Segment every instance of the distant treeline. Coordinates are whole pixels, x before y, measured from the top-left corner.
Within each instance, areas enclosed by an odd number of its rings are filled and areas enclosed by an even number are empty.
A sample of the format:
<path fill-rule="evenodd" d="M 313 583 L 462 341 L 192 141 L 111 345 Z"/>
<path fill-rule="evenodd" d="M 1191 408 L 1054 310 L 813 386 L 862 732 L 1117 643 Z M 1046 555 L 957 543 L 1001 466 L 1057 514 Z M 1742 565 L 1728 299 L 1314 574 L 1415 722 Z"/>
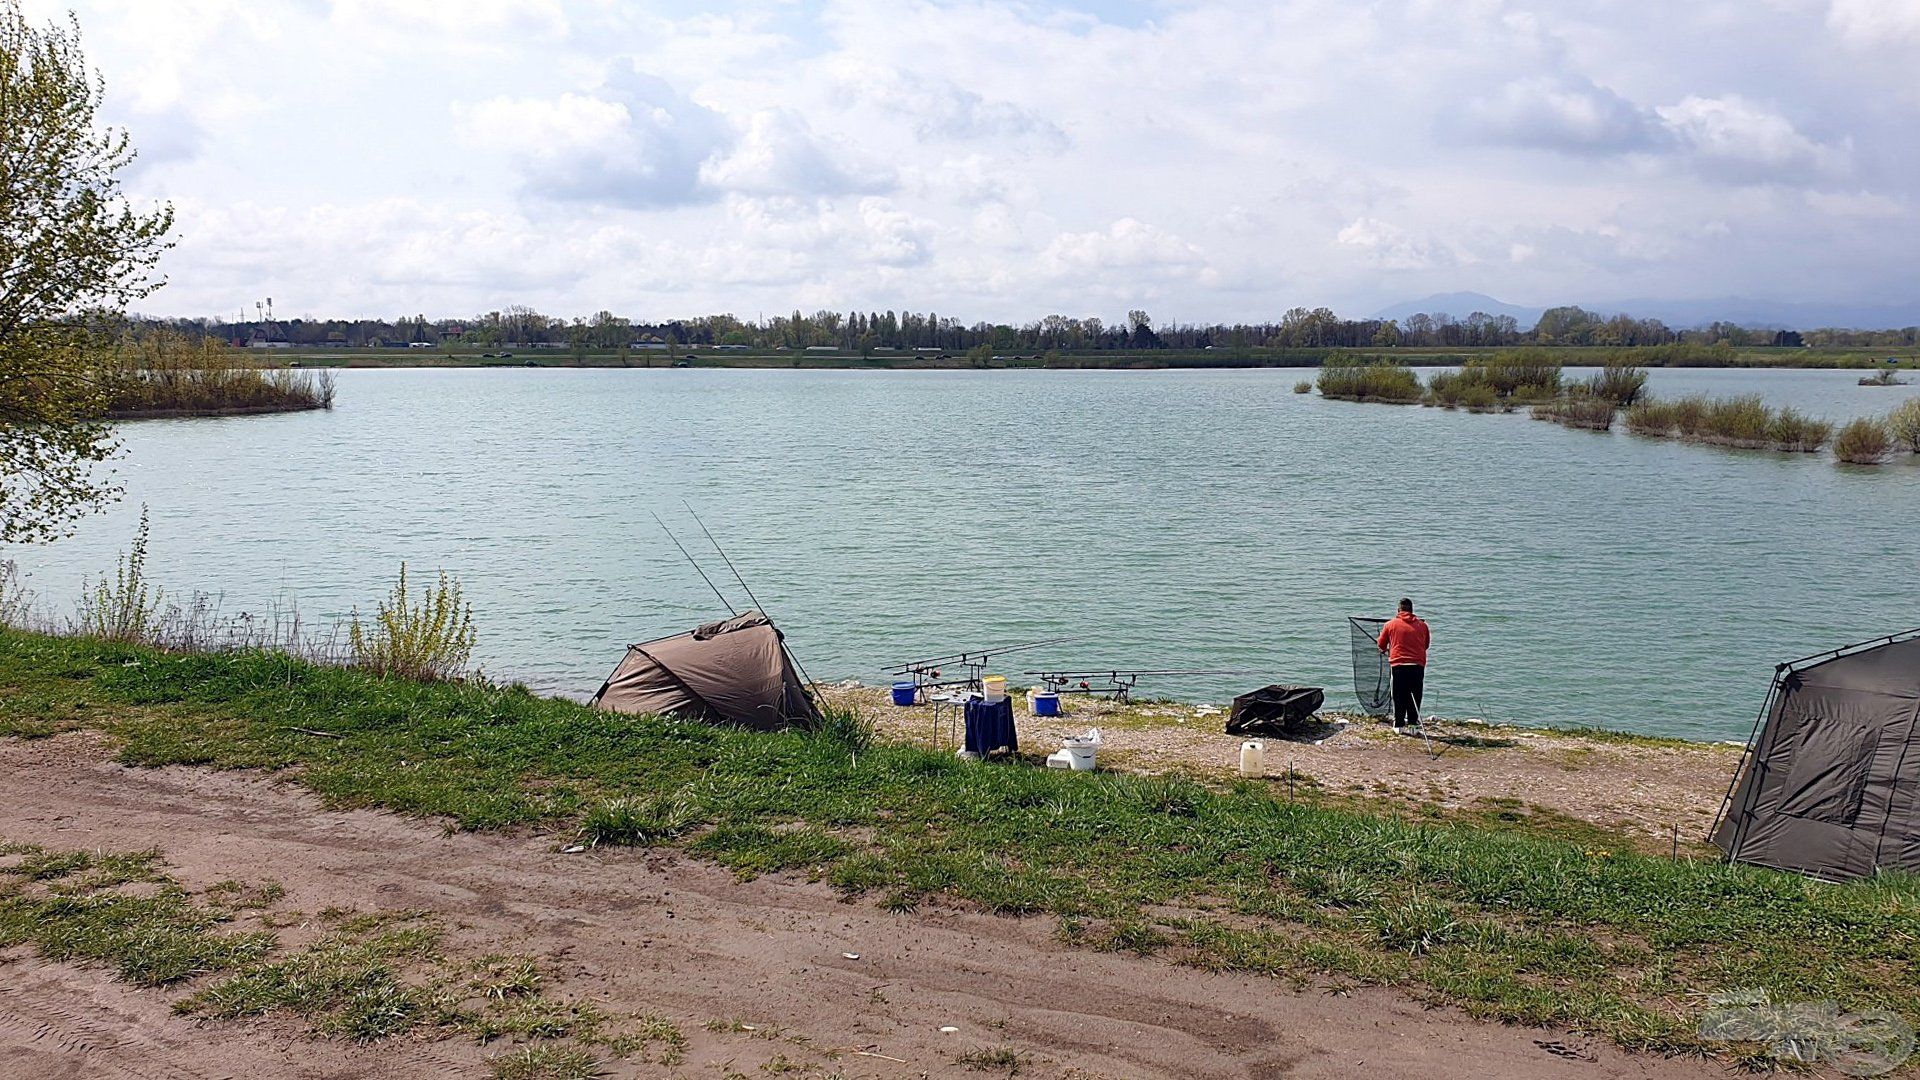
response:
<path fill-rule="evenodd" d="M 1920 327 L 1886 330 L 1758 330 L 1721 322 L 1702 329 L 1676 330 L 1655 319 L 1603 315 L 1576 307 L 1550 308 L 1530 327 L 1509 316 L 1474 312 L 1459 320 L 1445 313 L 1416 314 L 1404 320 L 1342 319 L 1326 308 L 1288 310 L 1276 323 L 1156 325 L 1147 312 L 1135 309 L 1120 323 L 1055 315 L 1023 324 L 969 323 L 934 313 L 799 311 L 751 323 L 728 314 L 648 323 L 601 311 L 589 317 L 567 319 L 516 306 L 467 318 L 429 320 L 423 315 L 396 319 L 244 321 L 209 319 L 145 320 L 142 324 L 209 336 L 240 345 L 266 343 L 343 348 L 432 346 L 569 348 L 574 351 L 725 346 L 758 350 L 825 348 L 851 354 L 920 350 L 963 352 L 983 347 L 996 353 L 1177 350 L 1555 346 L 1680 347 L 1910 347 L 1920 343 Z"/>

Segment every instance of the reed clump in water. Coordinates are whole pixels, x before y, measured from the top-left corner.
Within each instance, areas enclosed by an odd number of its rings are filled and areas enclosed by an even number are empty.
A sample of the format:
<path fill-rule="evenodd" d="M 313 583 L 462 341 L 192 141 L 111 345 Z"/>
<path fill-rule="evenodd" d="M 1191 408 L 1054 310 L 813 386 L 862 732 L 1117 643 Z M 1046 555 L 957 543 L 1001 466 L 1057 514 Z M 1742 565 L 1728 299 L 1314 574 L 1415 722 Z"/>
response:
<path fill-rule="evenodd" d="M 1859 465 L 1882 465 L 1891 454 L 1894 444 L 1893 434 L 1886 421 L 1877 418 L 1863 417 L 1851 421 L 1842 427 L 1834 441 L 1834 454 L 1841 463 Z"/>
<path fill-rule="evenodd" d="M 1645 369 L 1629 363 L 1610 361 L 1598 372 L 1576 385 L 1587 396 L 1606 401 L 1619 408 L 1630 408 L 1644 397 L 1648 375 Z"/>
<path fill-rule="evenodd" d="M 1340 358 L 1328 361 L 1321 369 L 1318 380 L 1320 391 L 1324 397 L 1363 402 L 1370 401 L 1398 404 L 1414 404 L 1422 398 L 1419 378 L 1406 365 L 1392 362 Z"/>
<path fill-rule="evenodd" d="M 1790 407 L 1783 407 L 1774 414 L 1768 429 L 1768 438 L 1774 448 L 1790 452 L 1817 452 L 1828 443 L 1835 427 L 1831 422 L 1811 418 Z"/>
<path fill-rule="evenodd" d="M 1599 431 L 1611 430 L 1617 411 L 1612 401 L 1584 394 L 1574 395 L 1570 394 L 1532 407 L 1531 414 L 1535 419 L 1548 420 L 1567 426 Z"/>
<path fill-rule="evenodd" d="M 1470 360 L 1458 370 L 1437 372 L 1429 379 L 1425 400 L 1427 404 L 1450 408 L 1464 407 L 1474 411 L 1508 410 L 1519 403 L 1551 401 L 1561 395 L 1562 375 L 1560 362 L 1542 349 L 1505 350 L 1488 357 Z"/>
<path fill-rule="evenodd" d="M 1669 400 L 1643 398 L 1626 411 L 1625 421 L 1629 432 L 1648 437 L 1671 438 L 1746 449 L 1770 449 L 1793 452 L 1815 452 L 1824 447 L 1832 434 L 1832 424 L 1809 418 L 1790 408 L 1773 410 L 1756 394 L 1715 400 L 1698 394 Z"/>
<path fill-rule="evenodd" d="M 1645 400 L 1646 370 L 1631 364 L 1611 361 L 1599 372 L 1566 385 L 1564 393 L 1552 400 L 1535 405 L 1531 413 L 1534 418 L 1553 421 L 1568 426 L 1600 431 L 1611 430 L 1618 409 L 1631 407 Z"/>
<path fill-rule="evenodd" d="M 1920 454 L 1920 398 L 1913 398 L 1904 402 L 1893 410 L 1887 418 L 1887 424 L 1893 438 L 1913 453 Z"/>
<path fill-rule="evenodd" d="M 335 378 L 332 372 L 250 367 L 239 353 L 217 340 L 164 331 L 122 342 L 102 364 L 109 391 L 106 418 L 121 419 L 331 409 L 335 395 Z"/>

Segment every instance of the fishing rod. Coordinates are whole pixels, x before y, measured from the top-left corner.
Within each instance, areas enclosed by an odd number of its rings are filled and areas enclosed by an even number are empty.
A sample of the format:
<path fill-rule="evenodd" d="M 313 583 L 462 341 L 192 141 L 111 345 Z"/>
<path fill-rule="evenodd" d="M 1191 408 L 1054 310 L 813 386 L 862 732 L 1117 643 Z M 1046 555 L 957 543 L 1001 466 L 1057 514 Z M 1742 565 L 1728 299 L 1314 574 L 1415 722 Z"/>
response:
<path fill-rule="evenodd" d="M 1140 678 L 1186 676 L 1252 676 L 1258 673 L 1238 670 L 1172 669 L 1153 670 L 1137 669 L 1115 669 L 1067 671 L 1055 669 L 1042 671 L 1029 671 L 1022 674 L 1034 676 L 1056 693 L 1112 694 L 1117 702 L 1127 703 Z"/>
<path fill-rule="evenodd" d="M 683 504 L 733 575 L 736 581 L 747 594 L 755 609 L 759 611 L 771 621 L 771 615 L 760 603 L 748 584 L 704 522 L 690 504 L 683 499 Z M 807 672 L 798 657 L 789 650 L 785 651 L 808 685 L 817 685 Z M 784 640 L 782 635 L 782 648 L 785 649 Z"/>
<path fill-rule="evenodd" d="M 952 686 L 963 686 L 977 690 L 982 689 L 982 680 L 990 657 L 1069 642 L 1068 638 L 1054 638 L 952 654 L 899 664 L 889 669 L 892 675 L 911 675 L 918 690 L 935 689 Z M 958 668 L 965 670 L 964 677 L 944 678 L 943 669 Z"/>
<path fill-rule="evenodd" d="M 657 523 L 696 571 L 696 572 L 715 594 L 731 615 L 738 615 L 737 611 L 704 571 L 688 550 L 678 540 L 657 513 L 650 511 Z"/>
<path fill-rule="evenodd" d="M 720 556 L 738 584 L 743 588 L 755 608 L 770 617 L 742 576 L 704 522 L 688 503 L 683 500 L 683 505 Z"/>

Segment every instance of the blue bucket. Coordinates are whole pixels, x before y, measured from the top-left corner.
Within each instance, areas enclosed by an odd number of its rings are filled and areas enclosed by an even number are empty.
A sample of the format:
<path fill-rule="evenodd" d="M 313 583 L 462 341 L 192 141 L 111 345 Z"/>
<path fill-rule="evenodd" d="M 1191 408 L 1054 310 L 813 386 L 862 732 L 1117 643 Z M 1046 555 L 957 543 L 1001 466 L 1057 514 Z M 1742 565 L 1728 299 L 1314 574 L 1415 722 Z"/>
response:
<path fill-rule="evenodd" d="M 892 685 L 891 691 L 893 704 L 897 706 L 910 706 L 916 703 L 917 691 L 917 685 L 912 682 L 897 682 Z"/>
<path fill-rule="evenodd" d="M 1060 715 L 1060 702 L 1057 692 L 1038 692 L 1031 695 L 1031 699 L 1034 715 L 1042 717 L 1056 717 Z"/>

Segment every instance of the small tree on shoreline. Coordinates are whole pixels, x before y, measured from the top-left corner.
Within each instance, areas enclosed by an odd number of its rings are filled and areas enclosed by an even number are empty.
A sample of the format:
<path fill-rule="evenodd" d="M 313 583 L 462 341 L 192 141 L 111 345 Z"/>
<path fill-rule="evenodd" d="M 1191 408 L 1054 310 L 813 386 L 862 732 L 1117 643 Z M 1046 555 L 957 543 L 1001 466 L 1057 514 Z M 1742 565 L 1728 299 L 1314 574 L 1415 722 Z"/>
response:
<path fill-rule="evenodd" d="M 27 21 L 17 0 L 0 0 L 0 544 L 55 540 L 118 493 L 115 487 L 93 476 L 93 468 L 117 451 L 110 429 L 93 421 L 102 414 L 106 389 L 91 356 L 101 315 L 116 313 L 160 286 L 153 272 L 173 220 L 170 206 L 137 212 L 121 192 L 116 174 L 135 158 L 126 132 L 94 125 L 105 88 L 81 55 L 77 22 L 40 28 Z"/>

